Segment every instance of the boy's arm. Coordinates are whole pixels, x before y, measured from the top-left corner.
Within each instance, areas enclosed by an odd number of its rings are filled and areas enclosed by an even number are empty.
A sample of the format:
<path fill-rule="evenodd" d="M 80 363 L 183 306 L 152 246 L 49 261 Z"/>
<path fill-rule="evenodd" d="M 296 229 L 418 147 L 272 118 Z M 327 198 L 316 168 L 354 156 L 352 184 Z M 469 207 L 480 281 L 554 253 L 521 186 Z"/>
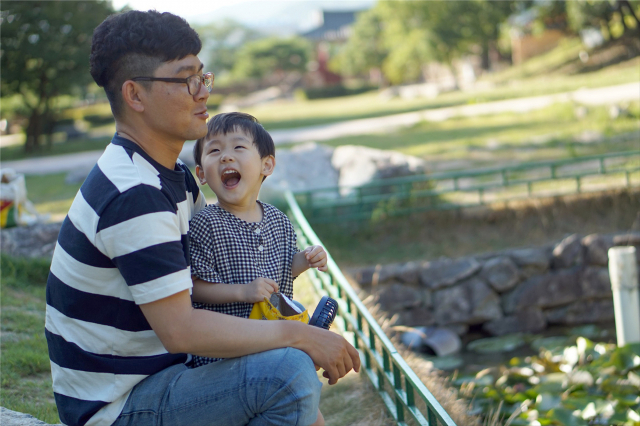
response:
<path fill-rule="evenodd" d="M 292 275 L 295 276 L 299 275 L 310 268 L 316 268 L 320 271 L 326 272 L 328 268 L 327 265 L 327 256 L 323 247 L 319 246 L 310 246 L 303 251 L 296 253 L 293 258 L 292 267 Z"/>
<path fill-rule="evenodd" d="M 242 302 L 255 303 L 261 301 L 266 297 L 268 300 L 272 292 L 278 291 L 278 286 L 275 281 L 268 278 L 260 277 L 247 284 L 235 284 L 213 283 L 205 281 L 194 276 L 193 281 L 192 299 L 194 302 L 210 304 L 223 304 L 237 302 Z"/>

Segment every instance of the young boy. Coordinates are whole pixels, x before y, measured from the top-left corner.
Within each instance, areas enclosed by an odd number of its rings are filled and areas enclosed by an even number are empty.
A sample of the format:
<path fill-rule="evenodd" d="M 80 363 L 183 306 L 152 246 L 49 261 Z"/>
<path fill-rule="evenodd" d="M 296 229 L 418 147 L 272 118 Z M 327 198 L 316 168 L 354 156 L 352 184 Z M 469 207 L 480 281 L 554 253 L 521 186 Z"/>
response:
<path fill-rule="evenodd" d="M 293 298 L 293 279 L 312 266 L 326 272 L 327 255 L 321 246 L 312 246 L 300 253 L 297 248 L 295 232 L 286 215 L 276 208 L 257 199 L 263 180 L 273 172 L 275 165 L 275 148 L 272 138 L 253 116 L 238 112 L 215 115 L 208 123 L 208 135 L 197 140 L 194 149 L 197 176 L 202 185 L 207 184 L 217 196 L 218 202 L 205 208 L 192 219 L 190 225 L 190 252 L 194 285 L 192 297 L 194 307 L 248 318 L 254 303 L 270 297 L 273 292 L 279 291 L 289 298 Z M 204 365 L 214 360 L 210 358 L 194 357 L 193 366 Z"/>
<path fill-rule="evenodd" d="M 257 199 L 263 181 L 275 169 L 275 148 L 272 138 L 254 116 L 238 112 L 217 114 L 208 122 L 208 135 L 197 140 L 193 150 L 197 176 L 201 185 L 208 184 L 219 201 L 204 208 L 190 221 L 190 254 L 194 283 L 192 297 L 193 307 L 248 318 L 254 304 L 268 297 L 277 290 L 293 299 L 293 279 L 311 267 L 326 271 L 327 256 L 322 246 L 312 246 L 300 253 L 297 248 L 295 232 L 286 215 L 274 207 Z M 193 356 L 192 366 L 198 367 L 220 359 Z M 325 424 L 319 411 L 316 425 Z"/>

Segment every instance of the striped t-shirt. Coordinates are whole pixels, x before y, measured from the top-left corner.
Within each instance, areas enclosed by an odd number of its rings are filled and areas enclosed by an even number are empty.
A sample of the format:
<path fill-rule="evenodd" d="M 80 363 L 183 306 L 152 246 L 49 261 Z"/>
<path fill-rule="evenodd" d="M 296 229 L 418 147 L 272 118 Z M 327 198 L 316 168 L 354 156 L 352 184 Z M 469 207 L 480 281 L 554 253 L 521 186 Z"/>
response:
<path fill-rule="evenodd" d="M 53 257 L 46 293 L 47 306 L 45 331 L 49 348 L 54 394 L 61 421 L 66 425 L 111 425 L 119 415 L 132 388 L 143 379 L 170 366 L 186 361 L 186 355 L 168 353 L 137 305 L 153 302 L 192 287 L 190 272 L 188 231 L 189 219 L 206 204 L 189 169 L 179 161 L 174 170 L 165 168 L 150 157 L 137 144 L 116 135 L 80 189 L 62 226 Z"/>

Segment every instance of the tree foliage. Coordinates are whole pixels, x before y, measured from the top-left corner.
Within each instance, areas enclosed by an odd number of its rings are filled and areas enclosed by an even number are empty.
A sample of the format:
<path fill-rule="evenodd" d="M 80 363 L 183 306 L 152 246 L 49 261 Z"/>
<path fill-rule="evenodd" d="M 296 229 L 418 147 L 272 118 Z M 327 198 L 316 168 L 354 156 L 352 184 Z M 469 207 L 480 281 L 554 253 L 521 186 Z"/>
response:
<path fill-rule="evenodd" d="M 2 48 L 0 52 L 1 68 L 1 88 L 3 96 L 18 94 L 22 98 L 28 119 L 25 149 L 30 152 L 39 148 L 40 136 L 44 134 L 49 136 L 49 144 L 56 112 L 53 103 L 55 97 L 69 93 L 75 88 L 86 86 L 91 80 L 89 69 L 90 43 L 94 28 L 102 22 L 113 10 L 109 2 L 99 1 L 2 1 L 0 36 L 2 40 Z"/>
<path fill-rule="evenodd" d="M 303 72 L 310 57 L 311 48 L 308 42 L 304 39 L 299 37 L 283 38 L 273 37 L 254 41 L 244 44 L 238 52 L 237 57 L 233 70 L 234 75 L 240 78 L 262 78 L 273 73 L 285 73 L 293 71 L 298 71 Z"/>
<path fill-rule="evenodd" d="M 516 1 L 470 0 L 468 1 L 379 1 L 371 11 L 360 14 L 353 28 L 353 33 L 340 55 L 340 68 L 361 74 L 373 66 L 372 62 L 377 61 L 382 68 L 387 79 L 393 83 L 411 82 L 420 80 L 422 73 L 422 66 L 428 61 L 437 61 L 449 64 L 457 57 L 479 47 L 482 51 L 483 65 L 488 68 L 490 64 L 488 53 L 500 37 L 500 26 L 514 10 Z"/>
<path fill-rule="evenodd" d="M 207 60 L 207 67 L 213 70 L 216 74 L 226 72 L 232 70 L 237 59 L 237 54 L 243 45 L 249 42 L 254 41 L 260 38 L 260 33 L 237 22 L 230 19 L 196 28 L 203 42 L 203 54 L 208 55 Z"/>

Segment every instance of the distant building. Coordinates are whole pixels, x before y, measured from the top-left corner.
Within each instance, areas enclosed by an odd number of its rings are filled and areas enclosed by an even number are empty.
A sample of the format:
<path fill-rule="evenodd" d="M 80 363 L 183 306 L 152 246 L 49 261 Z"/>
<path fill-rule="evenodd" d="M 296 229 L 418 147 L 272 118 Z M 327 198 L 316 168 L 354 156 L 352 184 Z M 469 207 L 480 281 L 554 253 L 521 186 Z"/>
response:
<path fill-rule="evenodd" d="M 345 42 L 350 36 L 352 26 L 355 21 L 357 11 L 326 11 L 318 11 L 318 15 L 320 23 L 318 27 L 309 31 L 305 32 L 299 35 L 315 42 Z"/>
<path fill-rule="evenodd" d="M 360 11 L 327 11 L 323 10 L 317 12 L 317 27 L 311 30 L 299 34 L 315 43 L 316 57 L 314 62 L 310 64 L 309 71 L 304 79 L 306 87 L 321 87 L 335 85 L 341 83 L 342 79 L 340 75 L 329 71 L 328 64 L 332 45 L 345 43 L 350 36 L 352 26 L 356 19 L 356 14 Z"/>

